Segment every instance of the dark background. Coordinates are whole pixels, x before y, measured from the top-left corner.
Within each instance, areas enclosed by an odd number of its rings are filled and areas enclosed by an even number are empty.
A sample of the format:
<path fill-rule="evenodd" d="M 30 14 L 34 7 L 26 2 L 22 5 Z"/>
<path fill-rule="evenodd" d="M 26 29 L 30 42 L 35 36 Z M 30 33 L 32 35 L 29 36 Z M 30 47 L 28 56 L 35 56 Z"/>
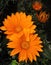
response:
<path fill-rule="evenodd" d="M 50 16 L 47 23 L 46 24 L 46 28 L 47 36 L 47 40 L 51 41 L 51 0 L 43 0 L 45 1 L 42 0 L 42 1 L 45 5 L 47 8 L 45 9 L 49 12 Z"/>

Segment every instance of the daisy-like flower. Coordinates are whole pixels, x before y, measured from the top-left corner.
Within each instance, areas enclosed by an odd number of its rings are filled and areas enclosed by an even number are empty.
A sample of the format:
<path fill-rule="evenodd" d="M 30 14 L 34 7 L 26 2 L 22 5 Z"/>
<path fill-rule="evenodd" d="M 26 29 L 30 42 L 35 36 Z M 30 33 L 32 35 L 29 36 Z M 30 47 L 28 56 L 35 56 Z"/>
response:
<path fill-rule="evenodd" d="M 4 25 L 0 27 L 1 30 L 6 31 L 3 33 L 7 34 L 7 38 L 9 38 L 10 35 L 17 33 L 17 36 L 20 37 L 24 34 L 27 40 L 29 40 L 29 34 L 31 34 L 37 32 L 35 31 L 36 25 L 33 25 L 32 16 L 30 15 L 26 15 L 26 14 L 22 12 L 18 13 L 20 12 L 15 12 L 17 13 L 10 15 L 12 16 L 7 16 L 7 20 L 6 18 L 3 22 Z"/>
<path fill-rule="evenodd" d="M 41 45 L 42 41 L 41 40 L 39 36 L 38 38 L 38 34 L 30 35 L 30 40 L 28 41 L 27 42 L 24 35 L 18 39 L 16 33 L 13 38 L 11 35 L 10 40 L 13 42 L 9 42 L 7 45 L 8 48 L 13 48 L 13 49 L 10 54 L 10 56 L 13 56 L 19 53 L 18 60 L 19 58 L 19 62 L 22 61 L 23 61 L 27 62 L 28 58 L 32 63 L 33 59 L 35 62 L 37 60 L 36 56 L 40 57 L 38 56 L 40 56 L 39 53 L 39 52 L 43 52 L 42 47 L 44 46 Z"/>

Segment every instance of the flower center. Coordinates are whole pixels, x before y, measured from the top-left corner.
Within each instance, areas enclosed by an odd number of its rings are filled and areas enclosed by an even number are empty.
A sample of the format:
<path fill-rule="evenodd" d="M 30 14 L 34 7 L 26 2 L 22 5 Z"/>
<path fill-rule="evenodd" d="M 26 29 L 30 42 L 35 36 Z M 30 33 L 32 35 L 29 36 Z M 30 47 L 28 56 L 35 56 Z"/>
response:
<path fill-rule="evenodd" d="M 30 46 L 29 42 L 26 41 L 22 43 L 21 46 L 23 49 L 28 49 Z"/>
<path fill-rule="evenodd" d="M 18 26 L 16 29 L 17 32 L 20 32 L 22 30 L 21 26 Z"/>

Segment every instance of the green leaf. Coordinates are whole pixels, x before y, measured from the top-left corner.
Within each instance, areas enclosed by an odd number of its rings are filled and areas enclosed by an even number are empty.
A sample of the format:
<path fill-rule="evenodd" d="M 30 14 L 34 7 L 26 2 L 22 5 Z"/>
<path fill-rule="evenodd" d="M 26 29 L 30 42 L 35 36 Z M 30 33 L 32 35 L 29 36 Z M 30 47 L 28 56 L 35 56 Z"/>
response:
<path fill-rule="evenodd" d="M 18 65 L 18 62 L 16 60 L 12 60 L 11 64 L 9 65 Z"/>

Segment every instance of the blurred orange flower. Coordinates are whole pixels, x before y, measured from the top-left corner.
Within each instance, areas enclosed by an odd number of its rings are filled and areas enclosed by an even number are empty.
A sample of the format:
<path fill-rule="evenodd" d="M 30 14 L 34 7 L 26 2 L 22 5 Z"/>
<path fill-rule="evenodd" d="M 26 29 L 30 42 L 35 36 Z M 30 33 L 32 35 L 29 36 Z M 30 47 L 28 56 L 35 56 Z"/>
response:
<path fill-rule="evenodd" d="M 17 13 L 10 15 L 12 16 L 7 16 L 7 20 L 6 18 L 3 22 L 4 25 L 0 27 L 1 30 L 6 31 L 3 33 L 7 34 L 7 38 L 9 38 L 9 36 L 16 33 L 18 37 L 22 37 L 20 36 L 25 35 L 26 39 L 29 40 L 29 34 L 35 33 L 36 31 L 35 32 L 36 25 L 33 25 L 32 16 L 30 15 L 26 15 L 26 14 L 22 12 L 18 13 L 20 12 L 15 12 Z"/>
<path fill-rule="evenodd" d="M 13 48 L 13 49 L 10 54 L 10 56 L 13 56 L 19 53 L 18 60 L 19 58 L 19 62 L 22 61 L 23 61 L 27 62 L 28 58 L 32 63 L 33 59 L 35 62 L 37 60 L 36 56 L 40 56 L 39 53 L 39 52 L 43 52 L 42 47 L 44 46 L 41 45 L 42 41 L 41 41 L 39 36 L 38 38 L 38 34 L 30 35 L 30 40 L 28 41 L 27 42 L 24 35 L 18 39 L 16 33 L 13 38 L 13 36 L 10 37 L 10 40 L 13 42 L 9 42 L 7 45 L 8 48 Z"/>
<path fill-rule="evenodd" d="M 43 23 L 44 23 L 48 20 L 49 16 L 49 14 L 48 14 L 44 11 L 43 13 L 42 11 L 38 14 L 40 15 L 36 14 L 36 15 L 39 21 Z"/>
<path fill-rule="evenodd" d="M 38 11 L 42 9 L 42 3 L 38 1 L 35 1 L 32 6 L 34 7 L 32 8 Z"/>

